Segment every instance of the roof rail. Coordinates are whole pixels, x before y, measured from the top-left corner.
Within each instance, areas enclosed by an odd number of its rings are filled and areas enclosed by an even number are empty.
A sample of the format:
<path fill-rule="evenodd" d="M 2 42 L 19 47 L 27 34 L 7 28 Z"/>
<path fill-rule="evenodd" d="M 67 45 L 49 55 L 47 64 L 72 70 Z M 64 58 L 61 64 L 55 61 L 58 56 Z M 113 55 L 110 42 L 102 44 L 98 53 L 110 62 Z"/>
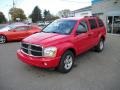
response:
<path fill-rule="evenodd" d="M 84 18 L 93 17 L 100 18 L 98 16 L 94 15 L 92 16 L 84 16 Z"/>
<path fill-rule="evenodd" d="M 84 16 L 84 18 L 91 17 L 89 16 Z"/>

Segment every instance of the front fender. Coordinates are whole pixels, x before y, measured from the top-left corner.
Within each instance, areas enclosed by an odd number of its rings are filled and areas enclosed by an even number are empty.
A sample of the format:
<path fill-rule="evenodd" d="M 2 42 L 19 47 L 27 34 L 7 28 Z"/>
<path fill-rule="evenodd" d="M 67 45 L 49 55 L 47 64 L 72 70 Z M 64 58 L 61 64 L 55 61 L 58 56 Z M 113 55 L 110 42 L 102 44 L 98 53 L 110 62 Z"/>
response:
<path fill-rule="evenodd" d="M 57 54 L 56 56 L 59 57 L 57 56 L 62 56 L 66 50 L 67 51 L 69 49 L 73 49 L 76 54 L 76 49 L 75 49 L 73 44 L 71 43 L 64 43 L 57 46 L 58 49 Z"/>

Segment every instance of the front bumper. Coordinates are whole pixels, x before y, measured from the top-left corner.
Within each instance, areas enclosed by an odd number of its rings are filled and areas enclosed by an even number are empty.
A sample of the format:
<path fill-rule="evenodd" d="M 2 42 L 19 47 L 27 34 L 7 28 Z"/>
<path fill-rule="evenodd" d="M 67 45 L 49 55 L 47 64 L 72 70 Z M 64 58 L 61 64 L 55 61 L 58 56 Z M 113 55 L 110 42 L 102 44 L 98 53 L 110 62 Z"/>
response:
<path fill-rule="evenodd" d="M 25 63 L 35 66 L 43 68 L 54 68 L 58 66 L 60 59 L 60 57 L 51 58 L 43 57 L 35 57 L 27 55 L 22 52 L 21 52 L 20 48 L 17 52 L 17 55 L 18 59 L 19 59 Z"/>

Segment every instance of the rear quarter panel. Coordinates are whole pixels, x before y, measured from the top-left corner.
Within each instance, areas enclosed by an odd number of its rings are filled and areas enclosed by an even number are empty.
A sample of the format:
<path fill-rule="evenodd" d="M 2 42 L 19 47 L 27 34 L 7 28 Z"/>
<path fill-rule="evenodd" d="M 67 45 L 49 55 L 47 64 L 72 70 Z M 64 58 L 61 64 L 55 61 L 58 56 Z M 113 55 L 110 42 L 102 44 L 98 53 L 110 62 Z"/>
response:
<path fill-rule="evenodd" d="M 28 36 L 32 34 L 34 34 L 40 32 L 42 30 L 38 27 L 36 27 L 32 26 L 30 30 L 28 30 Z"/>

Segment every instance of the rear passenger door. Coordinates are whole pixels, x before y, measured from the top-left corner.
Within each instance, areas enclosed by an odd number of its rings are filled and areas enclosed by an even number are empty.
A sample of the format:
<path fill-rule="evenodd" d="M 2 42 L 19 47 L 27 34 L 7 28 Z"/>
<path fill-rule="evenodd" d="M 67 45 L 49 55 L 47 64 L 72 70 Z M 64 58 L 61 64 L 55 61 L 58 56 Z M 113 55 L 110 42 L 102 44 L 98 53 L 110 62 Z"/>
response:
<path fill-rule="evenodd" d="M 34 26 L 29 26 L 29 29 L 27 31 L 27 36 L 34 34 L 40 31 L 40 29 Z"/>
<path fill-rule="evenodd" d="M 22 39 L 26 37 L 27 35 L 28 26 L 21 26 L 16 28 L 15 27 L 16 35 L 16 36 L 18 39 Z"/>
<path fill-rule="evenodd" d="M 89 35 L 89 36 L 91 39 L 92 46 L 95 46 L 97 44 L 99 36 L 99 31 L 97 23 L 95 18 L 90 19 L 88 20 L 89 24 L 89 30 L 90 28 Z"/>

